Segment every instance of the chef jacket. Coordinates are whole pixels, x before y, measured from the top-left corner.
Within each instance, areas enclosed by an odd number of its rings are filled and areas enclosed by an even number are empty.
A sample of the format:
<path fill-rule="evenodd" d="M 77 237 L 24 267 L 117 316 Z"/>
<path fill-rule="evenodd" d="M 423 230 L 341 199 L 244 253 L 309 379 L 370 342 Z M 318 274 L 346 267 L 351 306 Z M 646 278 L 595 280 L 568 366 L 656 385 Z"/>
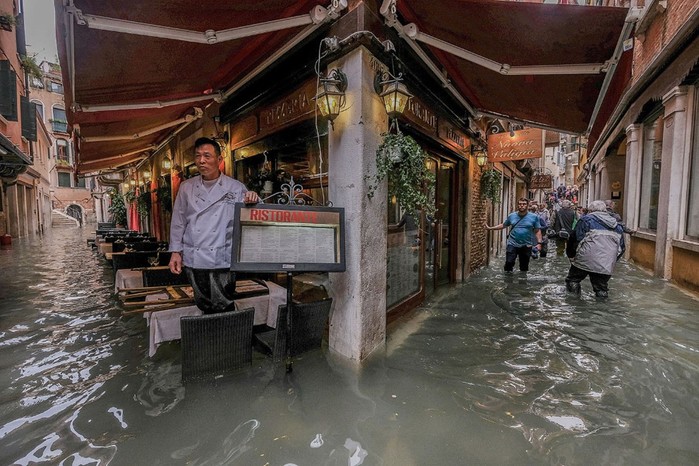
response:
<path fill-rule="evenodd" d="M 170 251 L 181 252 L 184 266 L 199 269 L 215 269 L 230 268 L 232 249 L 232 234 L 235 210 L 234 205 L 238 202 L 243 202 L 247 189 L 244 184 L 221 173 L 213 187 L 209 190 L 203 185 L 201 175 L 186 180 L 181 183 L 173 208 L 170 232 Z"/>

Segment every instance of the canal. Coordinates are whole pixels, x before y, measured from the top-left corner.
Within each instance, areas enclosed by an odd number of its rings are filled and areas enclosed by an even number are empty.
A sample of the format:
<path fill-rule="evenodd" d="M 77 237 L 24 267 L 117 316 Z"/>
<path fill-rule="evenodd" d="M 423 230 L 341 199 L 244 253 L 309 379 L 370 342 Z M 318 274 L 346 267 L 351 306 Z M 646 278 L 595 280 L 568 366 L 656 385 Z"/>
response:
<path fill-rule="evenodd" d="M 500 260 L 462 284 L 439 290 L 429 302 L 391 326 L 387 346 L 357 368 L 324 349 L 296 358 L 292 374 L 256 353 L 251 368 L 207 384 L 181 385 L 179 343 L 162 345 L 153 359 L 148 357 L 147 327 L 141 317 L 122 318 L 114 297 L 112 271 L 86 244 L 88 230 L 56 230 L 40 238 L 14 240 L 12 247 L 0 249 L 0 446 L 0 464 L 121 465 L 471 465 L 699 465 L 699 300 L 625 262 L 620 265 L 610 284 L 610 298 L 604 302 L 594 298 L 587 280 L 581 297 L 567 295 L 563 282 L 568 260 L 554 257 L 533 261 L 529 274 L 502 275 Z"/>

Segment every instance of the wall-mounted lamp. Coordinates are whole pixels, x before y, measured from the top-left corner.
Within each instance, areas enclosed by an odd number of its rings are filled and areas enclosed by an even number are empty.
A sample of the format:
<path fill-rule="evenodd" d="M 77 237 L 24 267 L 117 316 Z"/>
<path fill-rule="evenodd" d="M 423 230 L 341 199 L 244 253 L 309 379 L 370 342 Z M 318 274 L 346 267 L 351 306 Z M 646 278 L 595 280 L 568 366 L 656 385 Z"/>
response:
<path fill-rule="evenodd" d="M 348 84 L 346 75 L 340 69 L 333 69 L 327 73 L 327 77 L 320 77 L 320 82 L 315 99 L 318 108 L 322 116 L 327 118 L 331 123 L 339 114 L 341 109 L 345 103 L 345 93 Z"/>
<path fill-rule="evenodd" d="M 169 171 L 172 167 L 172 162 L 170 158 L 169 157 L 165 157 L 162 161 L 162 169 L 167 170 Z"/>
<path fill-rule="evenodd" d="M 145 170 L 142 174 L 143 179 L 146 180 L 150 180 L 151 176 L 151 172 L 149 170 Z"/>
<path fill-rule="evenodd" d="M 402 82 L 402 72 L 398 76 L 394 76 L 387 71 L 381 71 L 377 73 L 374 82 L 374 88 L 377 93 L 382 99 L 389 118 L 396 118 L 404 112 L 408 102 L 412 96 L 408 91 L 406 86 Z"/>
<path fill-rule="evenodd" d="M 132 178 L 129 182 L 129 183 L 132 187 L 136 186 L 137 182 L 135 178 Z"/>
<path fill-rule="evenodd" d="M 481 167 L 485 166 L 488 160 L 487 149 L 483 146 L 475 144 L 471 144 L 470 148 L 471 150 L 471 155 L 475 157 L 477 165 Z"/>

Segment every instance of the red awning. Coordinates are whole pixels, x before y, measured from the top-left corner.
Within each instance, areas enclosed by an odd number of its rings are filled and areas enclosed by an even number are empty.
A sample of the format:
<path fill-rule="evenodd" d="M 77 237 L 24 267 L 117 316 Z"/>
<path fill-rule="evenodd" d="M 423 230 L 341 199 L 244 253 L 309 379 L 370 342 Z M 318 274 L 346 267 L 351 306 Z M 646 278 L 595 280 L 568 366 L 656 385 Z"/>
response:
<path fill-rule="evenodd" d="M 295 40 L 299 41 L 334 15 L 329 0 L 260 0 L 253 2 L 223 2 L 216 0 L 176 0 L 160 1 L 122 0 L 116 3 L 97 0 L 55 0 L 58 45 L 63 77 L 69 124 L 79 127 L 79 170 L 85 172 L 136 160 L 175 130 L 179 119 L 196 117 L 196 108 L 203 108 L 233 83 L 239 82 Z"/>
<path fill-rule="evenodd" d="M 627 38 L 631 30 L 630 24 L 624 25 L 628 10 L 620 8 L 511 2 L 492 0 L 441 0 L 435 3 L 418 0 L 399 0 L 397 4 L 398 22 L 394 27 L 403 32 L 406 41 L 424 51 L 424 55 L 435 62 L 437 70 L 445 70 L 455 89 L 475 110 L 573 133 L 585 133 L 588 129 L 607 75 L 599 69 L 607 70 L 621 55 L 621 37 Z"/>

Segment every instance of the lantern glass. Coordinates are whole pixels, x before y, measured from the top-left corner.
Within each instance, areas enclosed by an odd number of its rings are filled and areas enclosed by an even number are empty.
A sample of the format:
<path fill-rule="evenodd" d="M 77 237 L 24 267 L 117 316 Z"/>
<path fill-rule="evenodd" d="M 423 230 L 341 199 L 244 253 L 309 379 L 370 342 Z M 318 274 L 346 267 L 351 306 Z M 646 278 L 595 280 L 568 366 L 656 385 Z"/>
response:
<path fill-rule="evenodd" d="M 142 176 L 145 180 L 149 180 L 151 177 L 151 172 L 148 170 L 147 170 L 143 172 Z"/>
<path fill-rule="evenodd" d="M 476 159 L 477 165 L 481 167 L 485 166 L 487 162 L 487 153 L 483 151 L 482 151 L 478 153 L 477 152 Z"/>
<path fill-rule="evenodd" d="M 136 186 L 136 182 L 137 183 L 135 179 L 131 179 L 129 183 L 130 183 L 131 186 Z"/>
<path fill-rule="evenodd" d="M 383 91 L 380 95 L 384 103 L 386 111 L 389 116 L 394 117 L 403 113 L 409 100 L 412 96 L 407 90 L 406 86 L 397 80 L 392 80 L 384 84 Z"/>
<path fill-rule="evenodd" d="M 347 87 L 347 78 L 341 70 L 333 69 L 328 73 L 327 77 L 320 79 L 320 83 L 315 98 L 318 109 L 323 117 L 327 118 L 331 121 L 335 119 L 339 114 L 344 104 L 345 95 L 345 91 Z"/>
<path fill-rule="evenodd" d="M 162 168 L 165 170 L 170 170 L 172 166 L 172 162 L 171 162 L 170 158 L 164 158 L 162 161 Z"/>

